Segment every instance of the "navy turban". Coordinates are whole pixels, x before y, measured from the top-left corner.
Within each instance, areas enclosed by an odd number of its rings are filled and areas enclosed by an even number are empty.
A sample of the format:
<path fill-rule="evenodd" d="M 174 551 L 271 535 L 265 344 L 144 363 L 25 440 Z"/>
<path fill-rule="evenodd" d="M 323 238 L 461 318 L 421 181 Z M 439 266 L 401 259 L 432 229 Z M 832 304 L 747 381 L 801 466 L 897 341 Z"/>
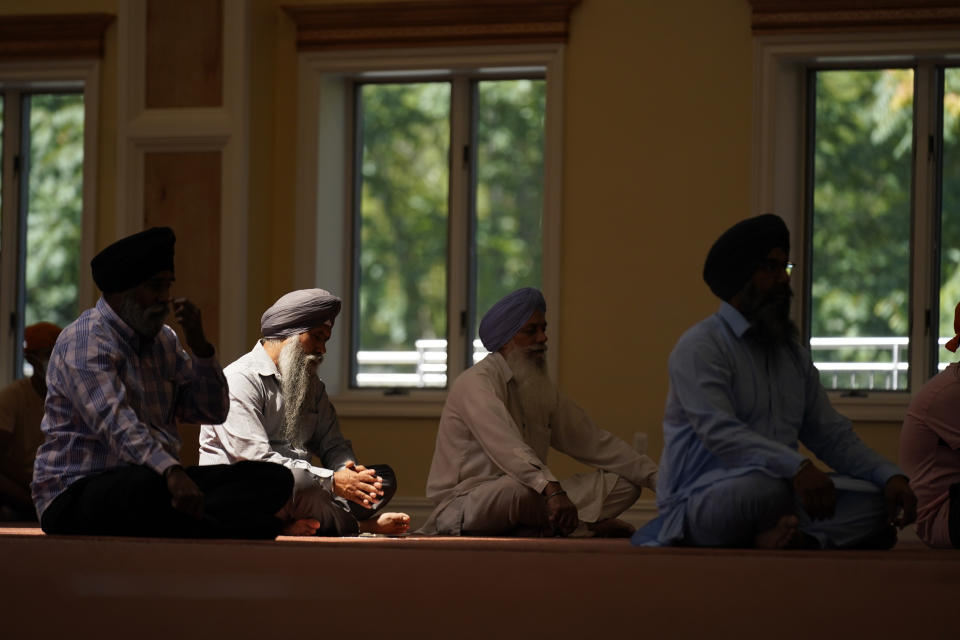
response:
<path fill-rule="evenodd" d="M 536 310 L 546 312 L 546 304 L 542 293 L 534 288 L 527 287 L 512 292 L 493 305 L 481 319 L 479 330 L 479 335 L 484 347 L 490 352 L 495 352 L 512 339 L 519 329 L 524 326 Z"/>
<path fill-rule="evenodd" d="M 772 249 L 780 248 L 789 256 L 789 232 L 783 220 L 777 215 L 768 213 L 741 221 L 723 233 L 712 246 L 707 256 L 703 270 L 703 279 L 715 295 L 726 302 L 742 289 L 750 279 L 758 266 L 764 261 Z"/>
<path fill-rule="evenodd" d="M 326 290 L 315 288 L 294 291 L 286 294 L 280 298 L 264 312 L 261 318 L 261 335 L 265 338 L 283 338 L 307 332 L 335 318 L 341 310 L 341 299 Z"/>
<path fill-rule="evenodd" d="M 119 240 L 100 251 L 91 261 L 92 276 L 98 288 L 105 294 L 126 291 L 144 282 L 159 272 L 174 270 L 174 255 L 175 233 L 168 227 L 154 227 Z"/>

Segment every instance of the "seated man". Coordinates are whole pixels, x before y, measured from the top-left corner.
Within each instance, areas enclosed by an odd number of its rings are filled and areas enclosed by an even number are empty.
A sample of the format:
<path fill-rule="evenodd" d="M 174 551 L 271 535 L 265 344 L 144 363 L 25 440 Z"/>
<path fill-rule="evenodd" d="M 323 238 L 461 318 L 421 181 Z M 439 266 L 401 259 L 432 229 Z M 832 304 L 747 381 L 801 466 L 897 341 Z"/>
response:
<path fill-rule="evenodd" d="M 87 310 L 62 332 L 51 355 L 47 379 L 48 389 L 42 426 L 46 439 L 37 452 L 31 491 L 42 528 L 46 533 L 132 536 L 274 538 L 283 524 L 275 515 L 288 503 L 294 482 L 289 472 L 275 465 L 251 462 L 237 467 L 183 468 L 178 461 L 180 442 L 176 422 L 223 421 L 229 407 L 226 382 L 203 331 L 200 310 L 186 299 L 169 299 L 174 276 L 174 232 L 166 227 L 149 229 L 120 240 L 101 251 L 91 262 L 93 279 L 103 293 L 94 308 Z M 163 323 L 171 305 L 193 355 L 183 350 L 174 331 Z"/>
<path fill-rule="evenodd" d="M 317 374 L 342 300 L 321 289 L 306 289 L 285 294 L 261 316 L 261 339 L 249 352 L 225 368 L 230 390 L 230 411 L 225 421 L 202 425 L 200 435 L 200 464 L 233 463 L 243 460 L 264 460 L 290 468 L 296 481 L 290 516 L 293 521 L 287 533 L 302 535 L 345 536 L 359 533 L 402 534 L 409 528 L 409 515 L 382 511 L 396 490 L 396 480 L 392 469 L 384 464 L 369 468 L 358 464 L 350 443 L 341 434 L 338 417 Z M 311 454 L 319 458 L 321 467 L 311 465 Z"/>
<path fill-rule="evenodd" d="M 47 322 L 40 322 L 24 328 L 24 358 L 34 368 L 31 377 L 19 379 L 0 391 L 0 520 L 36 521 L 36 513 L 31 499 L 30 488 L 36 451 L 43 439 L 40 427 L 46 390 L 46 369 L 55 341 L 61 330 L 60 326 Z"/>
<path fill-rule="evenodd" d="M 900 460 L 903 467 L 910 475 L 912 488 L 916 493 L 918 501 L 917 533 L 921 540 L 931 547 L 942 548 L 960 548 L 960 363 L 954 362 L 927 382 L 914 397 L 909 406 L 900 437 Z M 956 306 L 954 323 L 955 333 L 960 334 L 960 304 Z M 954 353 L 960 343 L 959 334 L 947 343 L 946 348 Z"/>
<path fill-rule="evenodd" d="M 689 329 L 679 340 L 669 359 L 670 388 L 664 418 L 664 447 L 658 491 L 659 518 L 636 533 L 634 543 L 657 542 L 664 544 L 773 548 L 804 547 L 890 547 L 897 541 L 893 523 L 902 527 L 914 520 L 916 500 L 900 470 L 869 449 L 853 432 L 850 422 L 831 407 L 807 350 L 800 346 L 797 330 L 789 316 L 791 296 L 788 228 L 778 216 L 768 214 L 742 221 L 722 234 L 708 253 L 703 273 L 710 290 L 723 301 L 718 312 Z M 800 441 L 834 470 L 854 477 L 830 477 L 797 450 Z"/>
<path fill-rule="evenodd" d="M 426 493 L 436 506 L 423 532 L 450 535 L 493 535 L 568 536 L 576 530 L 578 535 L 627 536 L 634 528 L 616 517 L 638 500 L 642 487 L 656 488 L 657 467 L 653 462 L 610 433 L 597 427 L 583 410 L 558 390 L 546 373 L 546 304 L 540 291 L 528 287 L 509 294 L 494 305 L 481 320 L 479 334 L 484 346 L 491 354 L 459 376 L 450 391 L 442 413 Z M 559 482 L 546 465 L 549 446 L 598 469 Z"/>

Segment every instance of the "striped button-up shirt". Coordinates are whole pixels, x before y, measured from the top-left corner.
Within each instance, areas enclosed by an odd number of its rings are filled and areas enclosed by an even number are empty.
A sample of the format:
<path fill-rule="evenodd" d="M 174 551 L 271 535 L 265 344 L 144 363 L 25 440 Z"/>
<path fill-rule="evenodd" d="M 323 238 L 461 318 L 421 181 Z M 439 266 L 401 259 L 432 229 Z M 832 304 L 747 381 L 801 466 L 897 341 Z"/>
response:
<path fill-rule="evenodd" d="M 48 390 L 42 427 L 45 437 L 35 460 L 32 494 L 39 516 L 61 492 L 83 477 L 129 465 L 142 465 L 161 473 L 179 462 L 180 439 L 176 422 L 223 422 L 229 409 L 227 384 L 217 359 L 192 357 L 182 348 L 173 330 L 165 325 L 153 341 L 140 338 L 101 297 L 95 307 L 86 311 L 60 334 L 50 360 L 47 377 Z"/>

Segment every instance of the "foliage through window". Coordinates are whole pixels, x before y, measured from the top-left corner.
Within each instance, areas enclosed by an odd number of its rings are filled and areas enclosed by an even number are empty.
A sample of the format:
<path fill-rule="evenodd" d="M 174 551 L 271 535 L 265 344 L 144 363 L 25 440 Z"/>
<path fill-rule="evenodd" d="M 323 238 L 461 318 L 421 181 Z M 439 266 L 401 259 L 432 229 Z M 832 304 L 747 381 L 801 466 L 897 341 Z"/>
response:
<path fill-rule="evenodd" d="M 545 81 L 538 77 L 494 78 L 462 75 L 452 79 L 370 82 L 355 84 L 353 318 L 351 387 L 446 387 L 448 348 L 463 348 L 468 365 L 485 355 L 476 334 L 480 316 L 492 303 L 516 287 L 541 285 L 544 148 Z M 451 309 L 449 294 L 453 286 L 467 291 L 464 308 Z M 462 277 L 453 282 L 452 258 L 466 257 Z M 454 225 L 467 226 L 466 243 L 450 233 Z"/>
<path fill-rule="evenodd" d="M 808 327 L 814 358 L 826 388 L 844 390 L 910 390 L 910 367 L 920 348 L 934 352 L 953 332 L 953 307 L 960 299 L 960 161 L 956 150 L 960 105 L 960 81 L 954 68 L 932 68 L 933 81 L 917 96 L 917 67 L 865 69 L 820 69 L 811 71 L 809 85 L 811 120 L 808 148 L 811 181 L 808 187 L 809 263 Z M 931 284 L 933 304 L 927 315 L 929 344 L 910 344 L 914 307 L 922 297 L 912 288 L 915 272 L 926 261 L 939 277 L 939 284 Z M 916 134 L 920 104 L 933 104 L 943 126 L 925 137 Z M 919 220 L 939 227 L 939 247 L 916 243 L 915 230 Z M 943 194 L 940 212 L 918 206 L 917 191 Z M 932 168 L 932 185 L 917 180 L 918 163 Z M 942 347 L 938 357 L 941 369 L 948 360 Z M 942 147 L 942 163 L 936 151 Z"/>
<path fill-rule="evenodd" d="M 11 88 L 3 91 L 3 112 L 13 109 L 13 118 L 1 118 L 6 122 L 12 121 L 15 125 L 2 132 L 3 150 L 15 156 L 17 199 L 4 194 L 4 200 L 17 203 L 16 211 L 4 207 L 4 215 L 13 217 L 3 225 L 5 233 L 16 233 L 17 241 L 3 245 L 17 248 L 16 273 L 4 277 L 4 282 L 14 284 L 16 291 L 13 313 L 16 335 L 21 336 L 25 326 L 41 321 L 48 321 L 63 326 L 73 321 L 78 313 L 79 269 L 82 233 L 84 128 L 84 96 L 77 92 L 24 92 Z M 28 374 L 29 366 L 22 360 L 22 347 L 19 340 L 15 350 L 14 376 Z"/>

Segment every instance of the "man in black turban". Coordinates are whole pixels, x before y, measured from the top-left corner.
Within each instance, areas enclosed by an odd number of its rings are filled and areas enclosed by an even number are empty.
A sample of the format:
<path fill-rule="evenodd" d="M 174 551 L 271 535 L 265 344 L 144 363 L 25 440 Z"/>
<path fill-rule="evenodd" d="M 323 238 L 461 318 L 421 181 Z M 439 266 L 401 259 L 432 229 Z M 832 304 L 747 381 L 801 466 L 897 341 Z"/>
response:
<path fill-rule="evenodd" d="M 340 298 L 320 288 L 289 292 L 276 301 L 261 317 L 261 338 L 252 350 L 224 369 L 230 387 L 230 410 L 227 419 L 202 425 L 200 437 L 200 464 L 232 463 L 243 460 L 264 460 L 289 468 L 295 480 L 294 496 L 285 515 L 288 534 L 335 536 L 354 535 L 360 533 L 404 534 L 409 526 L 409 515 L 384 511 L 397 486 L 394 471 L 385 464 L 368 468 L 358 464 L 350 442 L 342 436 L 337 415 L 317 372 L 341 306 Z M 312 456 L 318 457 L 321 467 L 311 464 Z"/>
<path fill-rule="evenodd" d="M 42 429 L 46 438 L 37 453 L 32 488 L 33 498 L 44 532 L 59 534 L 86 534 L 173 537 L 208 537 L 273 538 L 283 526 L 278 514 L 292 495 L 293 480 L 289 472 L 274 465 L 252 462 L 234 467 L 183 468 L 179 462 L 180 440 L 176 422 L 220 421 L 229 408 L 226 382 L 211 344 L 205 339 L 199 309 L 186 299 L 171 299 L 175 235 L 170 228 L 153 228 L 122 239 L 102 250 L 91 262 L 93 277 L 104 296 L 61 333 L 50 357 L 47 380 L 48 387 Z M 164 323 L 171 306 L 193 355 L 183 349 L 174 331 Z"/>
<path fill-rule="evenodd" d="M 789 314 L 790 290 L 789 232 L 780 217 L 768 214 L 742 221 L 724 232 L 709 251 L 704 268 L 704 279 L 713 293 L 723 301 L 717 313 L 694 326 L 681 337 L 669 359 L 670 388 L 664 418 L 664 447 L 657 495 L 660 517 L 634 535 L 634 543 L 777 548 L 812 547 L 855 547 L 888 548 L 896 542 L 895 525 L 902 527 L 915 520 L 916 500 L 902 471 L 869 449 L 853 432 L 850 422 L 831 408 L 807 349 L 801 346 Z M 829 476 L 797 449 L 801 443 L 843 476 Z"/>

